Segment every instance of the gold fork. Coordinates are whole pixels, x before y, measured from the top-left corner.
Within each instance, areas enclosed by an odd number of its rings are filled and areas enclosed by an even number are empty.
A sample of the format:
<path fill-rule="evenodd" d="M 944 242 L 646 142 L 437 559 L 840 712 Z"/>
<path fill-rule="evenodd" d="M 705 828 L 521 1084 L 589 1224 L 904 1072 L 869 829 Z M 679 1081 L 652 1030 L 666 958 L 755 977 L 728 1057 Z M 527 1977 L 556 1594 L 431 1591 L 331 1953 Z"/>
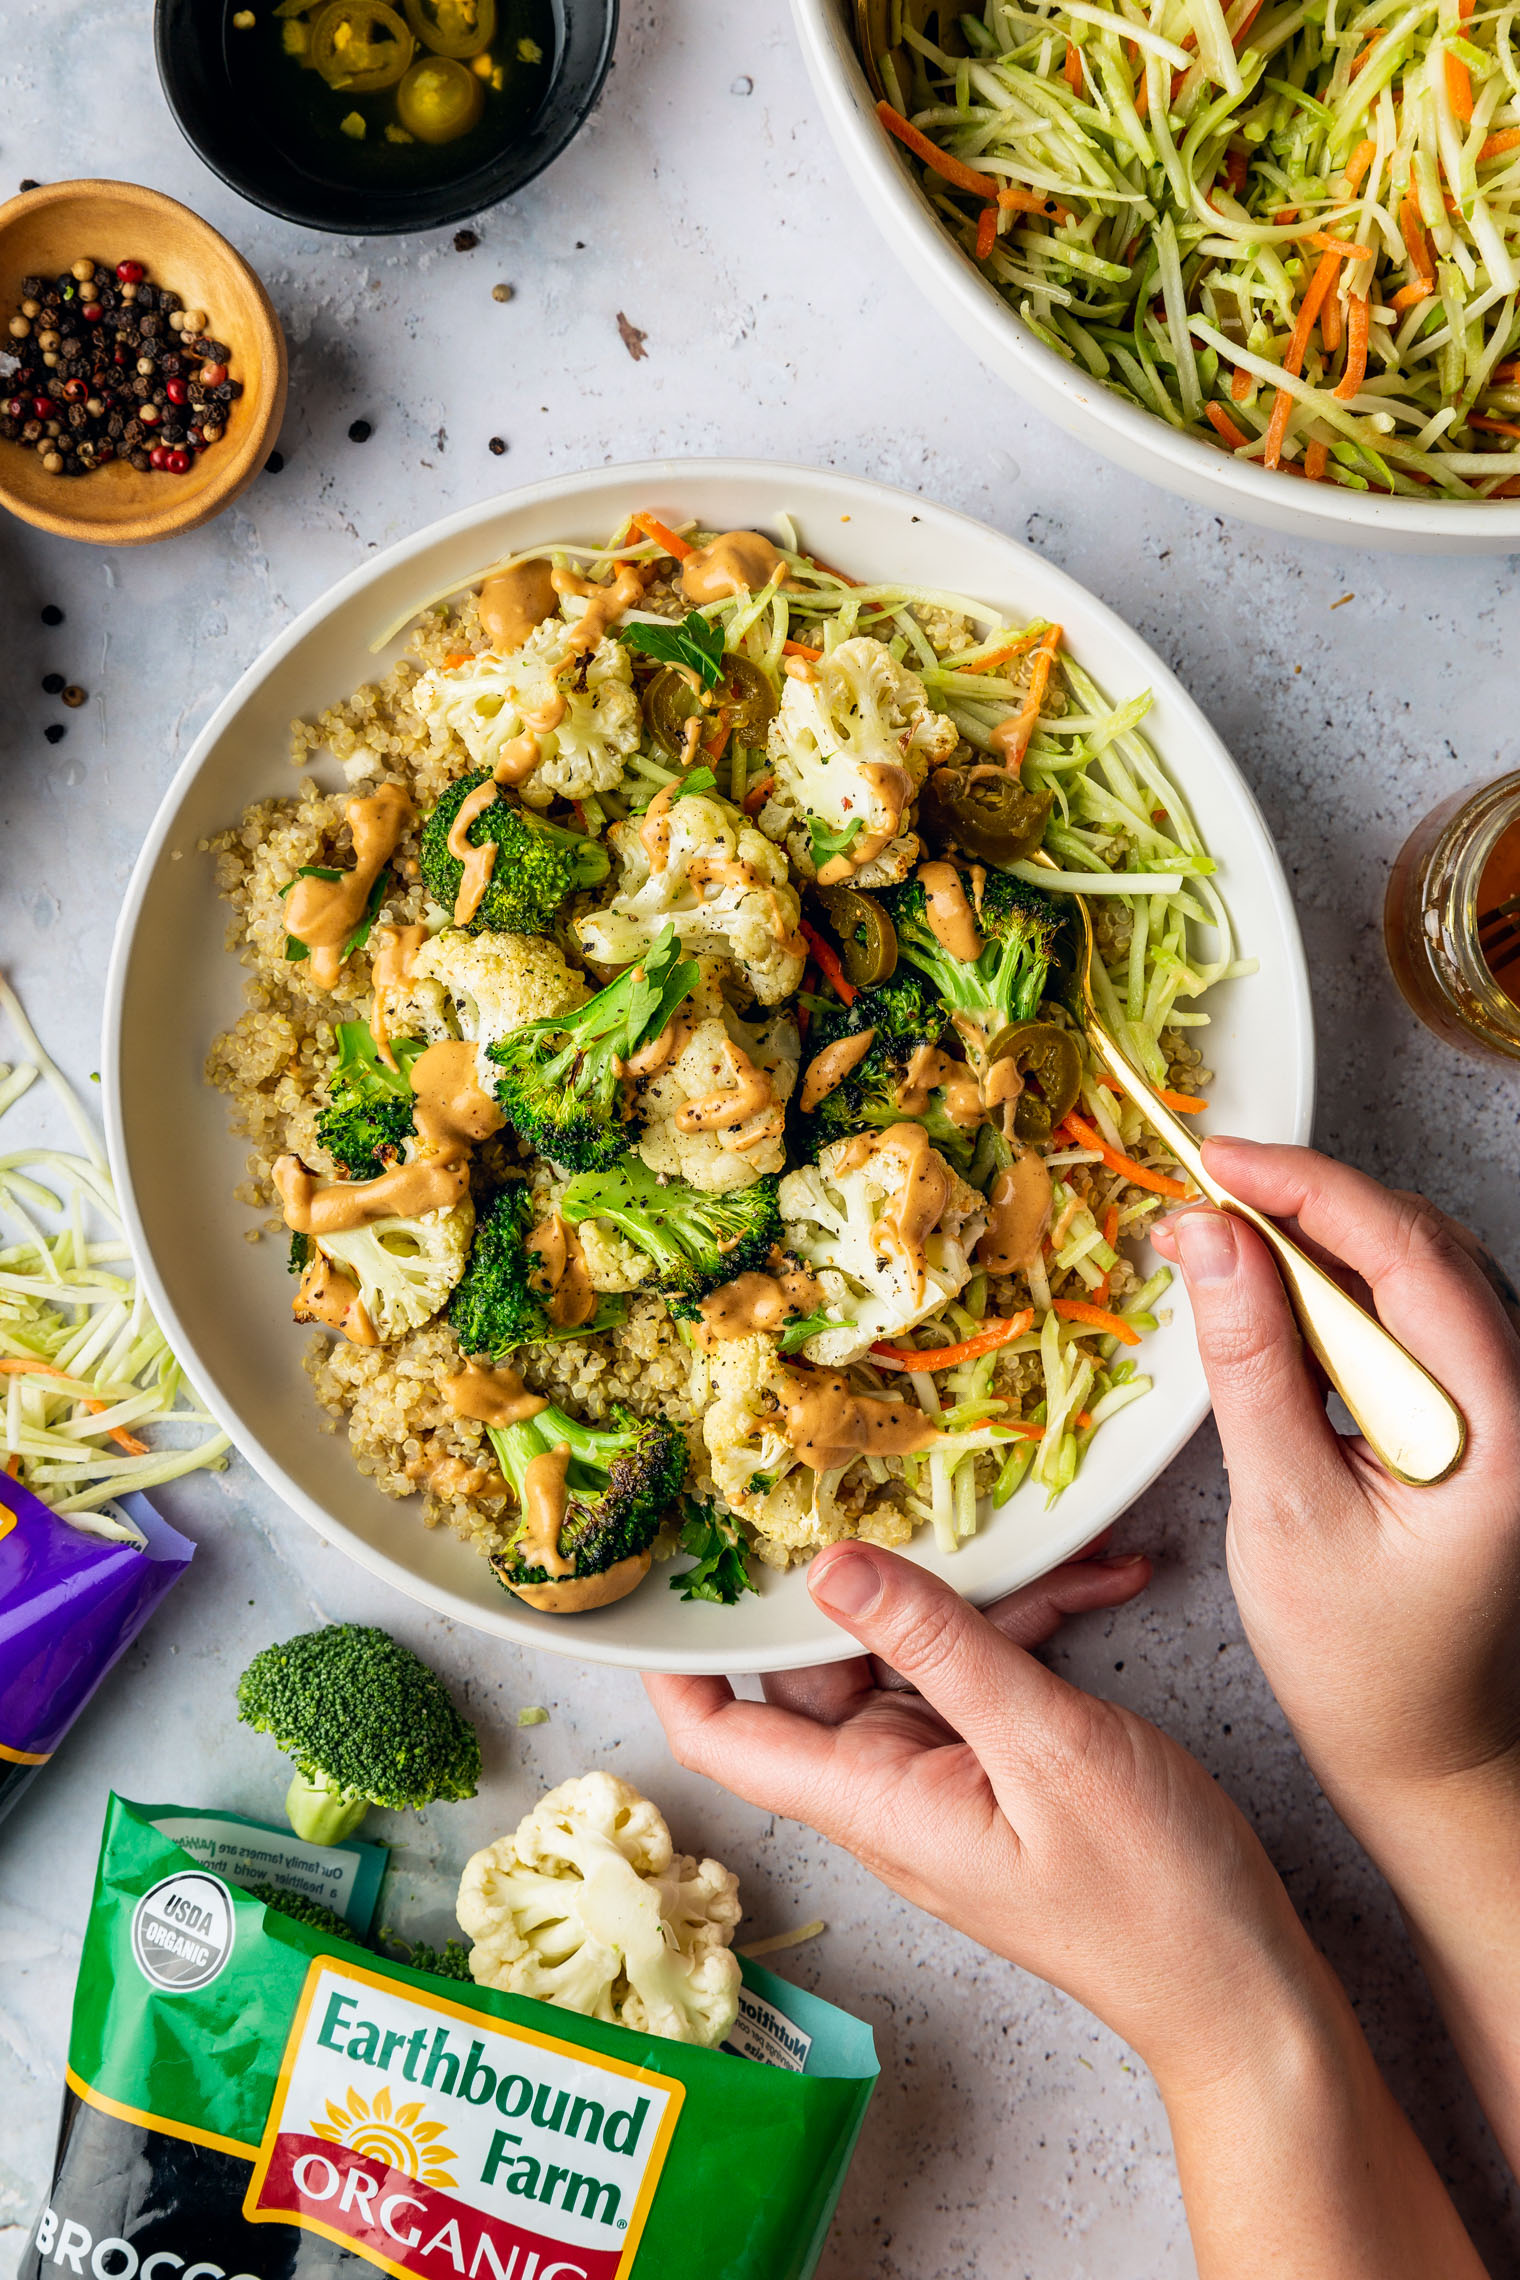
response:
<path fill-rule="evenodd" d="M 1272 1249 L 1305 1339 L 1370 1446 L 1393 1475 L 1406 1483 L 1425 1486 L 1447 1477 L 1459 1463 L 1466 1441 L 1465 1419 L 1448 1394 L 1387 1330 L 1271 1220 L 1227 1190 L 1208 1170 L 1195 1139 L 1123 1052 L 1098 1013 L 1092 993 L 1093 927 L 1086 900 L 1080 893 L 1068 893 L 1080 921 L 1081 947 L 1077 975 L 1083 1027 L 1092 1049 L 1210 1202 L 1248 1222 Z M 1031 859 L 1053 869 L 1061 868 L 1042 848 Z"/>

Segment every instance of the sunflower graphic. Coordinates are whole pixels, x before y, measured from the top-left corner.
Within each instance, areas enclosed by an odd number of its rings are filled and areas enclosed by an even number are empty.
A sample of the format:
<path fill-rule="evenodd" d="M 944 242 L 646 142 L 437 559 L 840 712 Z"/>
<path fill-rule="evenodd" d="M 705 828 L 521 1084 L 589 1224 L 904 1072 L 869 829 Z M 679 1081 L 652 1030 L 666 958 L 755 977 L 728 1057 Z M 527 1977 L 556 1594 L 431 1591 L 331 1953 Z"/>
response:
<path fill-rule="evenodd" d="M 440 2142 L 445 2126 L 426 2118 L 426 2107 L 420 2101 L 394 2106 L 389 2086 L 382 2086 L 369 2101 L 356 2087 L 350 2086 L 345 2106 L 328 2101 L 325 2120 L 312 2120 L 310 2127 L 315 2135 L 382 2162 L 398 2173 L 437 2187 L 452 2187 L 456 2181 L 447 2165 L 459 2159 L 453 2150 Z"/>

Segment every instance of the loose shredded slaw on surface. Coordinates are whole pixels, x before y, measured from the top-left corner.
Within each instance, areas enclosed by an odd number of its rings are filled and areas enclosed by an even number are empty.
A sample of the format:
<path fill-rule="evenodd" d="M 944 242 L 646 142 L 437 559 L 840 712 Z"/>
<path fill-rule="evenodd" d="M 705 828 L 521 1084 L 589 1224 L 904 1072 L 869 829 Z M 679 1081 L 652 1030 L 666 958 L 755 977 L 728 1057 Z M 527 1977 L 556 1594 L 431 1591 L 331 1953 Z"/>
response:
<path fill-rule="evenodd" d="M 878 106 L 884 127 L 925 163 L 924 188 L 946 225 L 1038 338 L 1141 409 L 1246 461 L 1361 492 L 1468 500 L 1520 497 L 1520 65 L 1513 6 L 1453 0 L 1063 0 L 1048 7 L 997 0 L 939 23 L 959 54 L 924 37 L 898 1 L 894 48 L 876 61 L 893 100 Z M 912 56 L 905 87 L 894 58 Z"/>

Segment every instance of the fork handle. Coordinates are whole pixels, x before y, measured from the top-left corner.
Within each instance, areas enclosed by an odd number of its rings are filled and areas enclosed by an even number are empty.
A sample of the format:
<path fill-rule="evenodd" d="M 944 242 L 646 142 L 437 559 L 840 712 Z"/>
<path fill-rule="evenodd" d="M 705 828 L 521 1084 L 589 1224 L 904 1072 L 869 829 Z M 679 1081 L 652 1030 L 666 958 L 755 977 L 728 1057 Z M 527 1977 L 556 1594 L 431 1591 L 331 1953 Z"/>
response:
<path fill-rule="evenodd" d="M 1463 1414 L 1442 1387 L 1388 1331 L 1270 1219 L 1232 1194 L 1207 1169 L 1197 1142 L 1134 1067 L 1104 1027 L 1093 1017 L 1086 1035 L 1101 1059 L 1211 1202 L 1250 1223 L 1273 1251 L 1304 1337 L 1372 1449 L 1395 1478 L 1414 1485 L 1432 1484 L 1448 1476 L 1460 1461 L 1467 1437 Z"/>

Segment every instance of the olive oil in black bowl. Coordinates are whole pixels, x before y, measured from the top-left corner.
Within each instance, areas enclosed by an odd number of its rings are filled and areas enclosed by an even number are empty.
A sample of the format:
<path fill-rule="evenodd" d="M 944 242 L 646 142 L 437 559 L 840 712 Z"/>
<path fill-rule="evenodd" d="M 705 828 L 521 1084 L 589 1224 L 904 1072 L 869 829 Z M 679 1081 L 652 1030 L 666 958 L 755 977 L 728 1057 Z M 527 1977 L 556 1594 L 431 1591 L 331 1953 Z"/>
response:
<path fill-rule="evenodd" d="M 572 139 L 597 99 L 612 56 L 618 0 L 157 0 L 155 38 L 160 77 L 179 126 L 208 165 L 244 197 L 289 221 L 345 234 L 396 234 L 450 224 L 506 198 L 540 172 Z"/>

